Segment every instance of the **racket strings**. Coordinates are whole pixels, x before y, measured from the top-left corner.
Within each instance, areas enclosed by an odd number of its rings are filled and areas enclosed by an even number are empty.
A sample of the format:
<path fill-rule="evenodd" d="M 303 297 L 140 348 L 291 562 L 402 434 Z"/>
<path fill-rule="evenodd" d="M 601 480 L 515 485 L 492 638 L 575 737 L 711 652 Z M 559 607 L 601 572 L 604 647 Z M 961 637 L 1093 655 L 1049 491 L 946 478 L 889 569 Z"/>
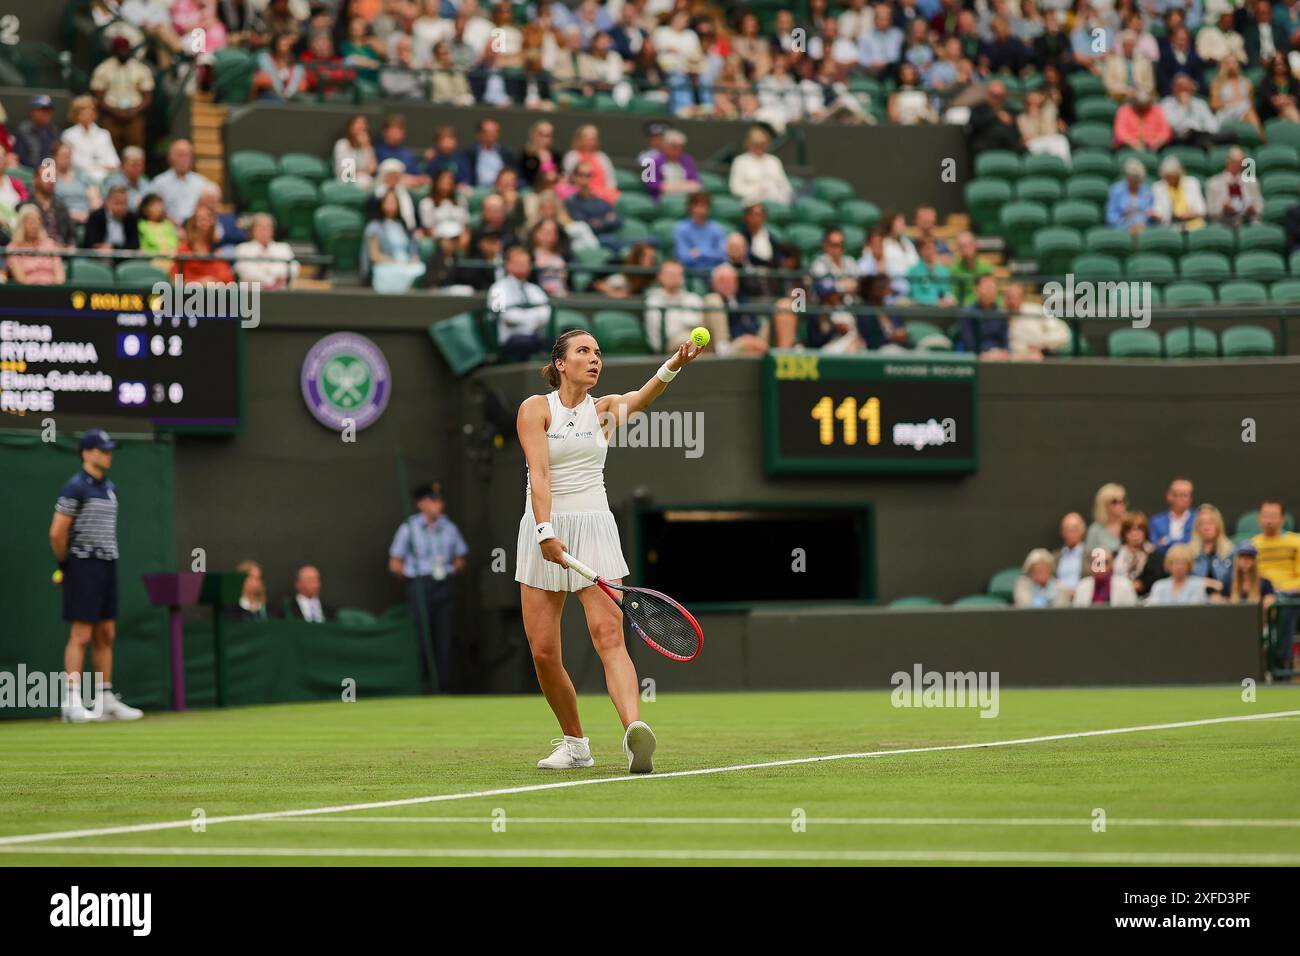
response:
<path fill-rule="evenodd" d="M 686 658 L 693 657 L 699 649 L 699 637 L 694 626 L 673 603 L 655 595 L 637 591 L 630 591 L 624 594 L 622 605 L 624 617 L 637 635 L 648 643 L 658 646 L 673 655 Z"/>

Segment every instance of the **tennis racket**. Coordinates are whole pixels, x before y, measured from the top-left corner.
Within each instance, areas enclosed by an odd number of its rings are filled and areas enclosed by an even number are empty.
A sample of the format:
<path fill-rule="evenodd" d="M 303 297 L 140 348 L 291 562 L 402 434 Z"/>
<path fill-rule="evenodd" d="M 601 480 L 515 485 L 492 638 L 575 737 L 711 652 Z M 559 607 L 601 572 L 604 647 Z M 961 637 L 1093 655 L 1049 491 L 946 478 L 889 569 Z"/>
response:
<path fill-rule="evenodd" d="M 695 659 L 702 648 L 703 634 L 699 624 L 690 612 L 668 596 L 654 590 L 620 585 L 608 581 L 565 551 L 562 558 L 571 569 L 596 584 L 613 600 L 620 605 L 624 618 L 637 636 L 655 651 L 672 660 L 686 662 Z"/>

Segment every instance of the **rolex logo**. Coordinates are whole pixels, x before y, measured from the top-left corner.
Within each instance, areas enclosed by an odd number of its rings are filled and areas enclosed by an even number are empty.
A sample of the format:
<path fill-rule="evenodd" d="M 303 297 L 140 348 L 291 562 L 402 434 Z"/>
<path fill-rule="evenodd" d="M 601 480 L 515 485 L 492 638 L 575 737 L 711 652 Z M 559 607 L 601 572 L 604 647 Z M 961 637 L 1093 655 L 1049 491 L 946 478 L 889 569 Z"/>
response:
<path fill-rule="evenodd" d="M 85 294 L 81 292 L 74 292 L 71 296 L 71 302 L 74 308 L 79 310 L 84 308 L 86 300 Z"/>

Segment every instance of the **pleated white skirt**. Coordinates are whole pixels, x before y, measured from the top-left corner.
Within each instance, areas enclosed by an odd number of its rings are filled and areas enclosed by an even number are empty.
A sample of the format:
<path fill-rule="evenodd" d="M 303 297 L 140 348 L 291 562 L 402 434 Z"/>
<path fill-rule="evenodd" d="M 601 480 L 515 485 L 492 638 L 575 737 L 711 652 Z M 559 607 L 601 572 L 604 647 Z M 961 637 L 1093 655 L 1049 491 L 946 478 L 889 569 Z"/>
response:
<path fill-rule="evenodd" d="M 617 525 L 612 512 L 606 511 L 552 512 L 551 523 L 558 537 L 565 545 L 568 552 L 607 580 L 623 579 L 629 572 L 621 548 Z M 518 530 L 515 581 L 549 591 L 576 591 L 591 585 L 590 581 L 575 572 L 545 560 L 536 539 L 536 524 L 530 508 L 521 518 Z"/>

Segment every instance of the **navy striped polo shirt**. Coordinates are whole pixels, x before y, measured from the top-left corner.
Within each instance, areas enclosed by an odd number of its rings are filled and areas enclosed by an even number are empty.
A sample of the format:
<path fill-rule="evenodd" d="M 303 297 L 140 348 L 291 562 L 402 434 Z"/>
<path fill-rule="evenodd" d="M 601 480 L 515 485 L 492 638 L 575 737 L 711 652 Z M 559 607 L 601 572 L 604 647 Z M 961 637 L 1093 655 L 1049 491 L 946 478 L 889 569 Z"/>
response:
<path fill-rule="evenodd" d="M 74 518 L 69 537 L 69 555 L 78 558 L 95 558 L 103 560 L 116 560 L 118 556 L 116 529 L 118 504 L 113 482 L 106 478 L 98 479 L 83 469 L 63 486 L 55 507 L 56 512 Z"/>

